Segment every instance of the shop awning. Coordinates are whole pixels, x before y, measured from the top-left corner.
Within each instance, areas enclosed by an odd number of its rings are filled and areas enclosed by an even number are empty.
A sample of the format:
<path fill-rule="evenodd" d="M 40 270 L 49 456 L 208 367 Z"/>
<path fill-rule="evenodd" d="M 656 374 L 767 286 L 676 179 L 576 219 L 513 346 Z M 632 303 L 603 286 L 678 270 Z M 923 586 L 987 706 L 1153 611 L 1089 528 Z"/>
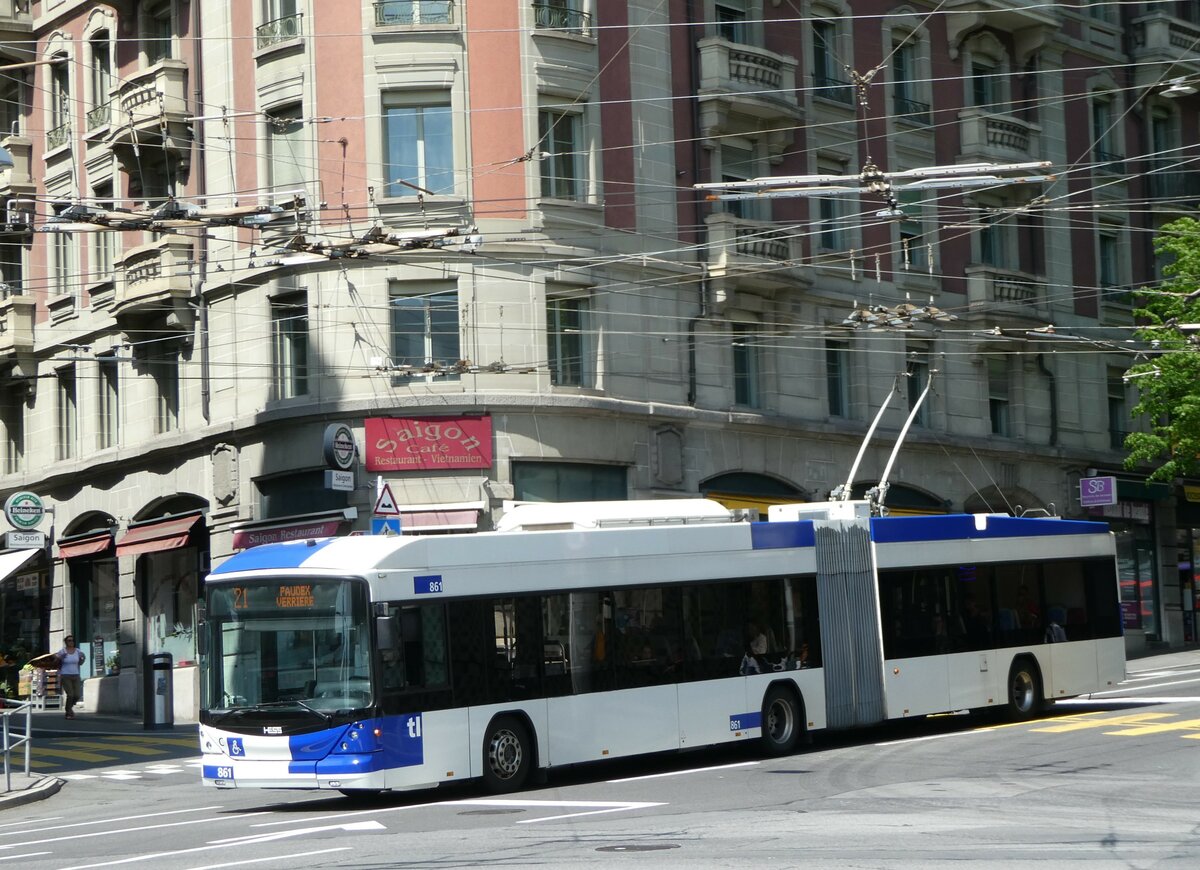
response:
<path fill-rule="evenodd" d="M 234 529 L 232 548 L 237 549 L 246 549 L 265 544 L 332 536 L 337 534 L 343 525 L 357 517 L 357 508 L 347 508 L 338 511 L 298 516 L 244 524 Z"/>
<path fill-rule="evenodd" d="M 0 582 L 4 581 L 17 572 L 28 562 L 36 556 L 42 550 L 36 549 L 26 549 L 0 553 Z"/>
<path fill-rule="evenodd" d="M 163 518 L 131 526 L 123 537 L 116 542 L 117 556 L 126 556 L 170 550 L 185 546 L 188 542 L 191 530 L 202 519 L 202 514 L 197 513 Z"/>
<path fill-rule="evenodd" d="M 70 559 L 102 553 L 110 549 L 113 543 L 113 534 L 107 530 L 100 532 L 90 532 L 85 534 L 61 538 L 58 543 L 59 557 L 63 559 Z"/>
<path fill-rule="evenodd" d="M 401 508 L 401 528 L 404 533 L 417 532 L 429 530 L 475 530 L 478 526 L 478 510 L 456 510 L 406 511 Z"/>

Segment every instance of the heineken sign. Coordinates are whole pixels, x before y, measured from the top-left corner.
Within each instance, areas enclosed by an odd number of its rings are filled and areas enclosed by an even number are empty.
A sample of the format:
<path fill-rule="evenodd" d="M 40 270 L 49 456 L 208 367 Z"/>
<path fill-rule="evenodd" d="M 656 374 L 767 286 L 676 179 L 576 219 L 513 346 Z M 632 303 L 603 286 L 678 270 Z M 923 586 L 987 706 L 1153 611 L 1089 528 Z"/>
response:
<path fill-rule="evenodd" d="M 37 494 L 29 491 L 19 491 L 10 496 L 6 501 L 4 507 L 5 517 L 14 528 L 21 530 L 30 530 L 36 528 L 41 522 L 45 513 L 45 508 L 41 499 Z"/>

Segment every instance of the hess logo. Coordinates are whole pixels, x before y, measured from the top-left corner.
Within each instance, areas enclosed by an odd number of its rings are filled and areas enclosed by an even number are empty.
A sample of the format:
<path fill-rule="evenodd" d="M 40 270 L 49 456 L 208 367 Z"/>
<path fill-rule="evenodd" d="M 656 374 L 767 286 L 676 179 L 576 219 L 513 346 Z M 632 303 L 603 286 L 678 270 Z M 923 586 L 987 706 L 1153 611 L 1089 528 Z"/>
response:
<path fill-rule="evenodd" d="M 282 727 L 277 725 L 275 726 L 263 726 L 263 735 L 282 735 Z"/>

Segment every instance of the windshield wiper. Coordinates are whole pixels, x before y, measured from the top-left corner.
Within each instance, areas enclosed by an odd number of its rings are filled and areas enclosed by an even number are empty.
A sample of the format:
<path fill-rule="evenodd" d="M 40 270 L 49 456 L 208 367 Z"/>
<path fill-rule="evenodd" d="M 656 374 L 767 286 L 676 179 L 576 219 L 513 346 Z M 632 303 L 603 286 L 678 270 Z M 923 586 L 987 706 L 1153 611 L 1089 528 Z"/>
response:
<path fill-rule="evenodd" d="M 319 709 L 314 707 L 302 700 L 295 699 L 270 702 L 263 702 L 254 705 L 246 709 L 258 711 L 281 708 L 293 705 L 300 707 L 326 722 L 331 721 L 333 717 L 331 713 L 327 713 Z"/>

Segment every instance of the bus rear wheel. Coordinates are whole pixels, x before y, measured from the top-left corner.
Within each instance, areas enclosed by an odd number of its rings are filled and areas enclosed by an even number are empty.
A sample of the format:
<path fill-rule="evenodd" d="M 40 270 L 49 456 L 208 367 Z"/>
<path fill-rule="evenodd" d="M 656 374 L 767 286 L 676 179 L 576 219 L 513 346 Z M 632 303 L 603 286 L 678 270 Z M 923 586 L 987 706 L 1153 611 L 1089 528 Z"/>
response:
<path fill-rule="evenodd" d="M 533 763 L 532 741 L 528 729 L 516 716 L 499 716 L 493 720 L 486 734 L 483 747 L 483 779 L 488 789 L 495 794 L 520 790 L 528 779 Z"/>
<path fill-rule="evenodd" d="M 764 754 L 777 756 L 789 754 L 795 751 L 801 736 L 802 729 L 799 705 L 795 694 L 782 686 L 772 686 L 764 697 L 762 712 L 761 737 L 760 741 Z"/>
<path fill-rule="evenodd" d="M 1011 666 L 1008 684 L 1008 699 L 1007 708 L 1010 719 L 1019 721 L 1033 718 L 1041 709 L 1041 681 L 1037 668 L 1027 659 L 1017 659 Z"/>

